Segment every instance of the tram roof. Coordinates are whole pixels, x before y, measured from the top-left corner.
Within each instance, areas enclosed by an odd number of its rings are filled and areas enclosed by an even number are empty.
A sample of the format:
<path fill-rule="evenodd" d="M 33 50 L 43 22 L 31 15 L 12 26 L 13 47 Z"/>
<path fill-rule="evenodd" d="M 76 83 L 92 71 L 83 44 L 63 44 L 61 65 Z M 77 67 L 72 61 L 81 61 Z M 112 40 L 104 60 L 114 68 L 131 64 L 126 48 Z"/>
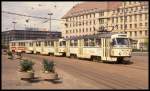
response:
<path fill-rule="evenodd" d="M 60 38 L 56 38 L 54 39 L 37 39 L 33 41 L 58 41 L 59 39 Z"/>
<path fill-rule="evenodd" d="M 56 41 L 60 39 L 58 38 L 56 39 L 41 39 L 29 40 L 19 40 L 9 41 L 12 42 L 27 42 L 40 41 Z"/>
<path fill-rule="evenodd" d="M 81 39 L 94 38 L 108 38 L 112 37 L 110 36 L 114 34 L 118 34 L 120 33 L 110 32 L 102 32 L 97 34 L 91 35 L 86 35 L 74 37 L 67 38 L 64 40 L 72 40 Z"/>
<path fill-rule="evenodd" d="M 12 41 L 9 42 L 24 42 L 35 41 L 33 40 L 14 40 Z"/>

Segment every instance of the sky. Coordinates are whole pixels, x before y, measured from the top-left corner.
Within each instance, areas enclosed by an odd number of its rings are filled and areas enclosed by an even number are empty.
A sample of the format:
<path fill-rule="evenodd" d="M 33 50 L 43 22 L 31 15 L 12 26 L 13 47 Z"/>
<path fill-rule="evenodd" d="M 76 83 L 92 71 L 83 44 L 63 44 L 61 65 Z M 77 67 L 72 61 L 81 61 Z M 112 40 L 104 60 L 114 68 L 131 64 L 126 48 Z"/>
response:
<path fill-rule="evenodd" d="M 77 4 L 82 3 L 82 2 L 71 1 L 69 2 L 51 2 L 36 2 L 30 1 L 26 2 L 20 1 L 22 2 L 16 1 L 17 2 L 13 1 L 14 2 L 9 1 L 5 2 L 3 0 L 2 5 L 2 11 L 8 11 L 14 13 L 22 14 L 26 15 L 42 17 L 49 18 L 49 17 L 48 13 L 52 13 L 54 14 L 50 17 L 53 19 L 61 19 L 61 17 L 67 13 L 73 6 Z M 25 25 L 27 27 L 40 28 L 44 28 L 49 29 L 49 21 L 48 21 L 44 23 L 45 19 L 32 18 L 28 17 L 20 16 L 10 14 L 2 13 L 1 11 L 2 15 L 2 31 L 6 31 L 10 30 L 14 28 L 14 24 L 11 22 L 16 22 L 15 27 L 15 29 L 20 30 L 18 29 L 22 30 L 25 29 Z M 56 20 L 52 20 L 51 23 L 51 30 L 54 31 L 61 31 L 60 22 L 61 21 Z M 26 20 L 30 20 L 29 21 L 27 24 Z"/>

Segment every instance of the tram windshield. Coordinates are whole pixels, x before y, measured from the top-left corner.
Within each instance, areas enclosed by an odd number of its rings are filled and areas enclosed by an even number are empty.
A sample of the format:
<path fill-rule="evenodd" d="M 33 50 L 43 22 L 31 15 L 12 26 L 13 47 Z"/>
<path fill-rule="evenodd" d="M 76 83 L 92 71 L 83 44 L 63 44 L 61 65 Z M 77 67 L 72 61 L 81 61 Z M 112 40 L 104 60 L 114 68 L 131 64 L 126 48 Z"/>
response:
<path fill-rule="evenodd" d="M 127 38 L 116 38 L 112 40 L 112 45 L 129 45 L 130 43 L 129 39 Z"/>
<path fill-rule="evenodd" d="M 65 41 L 61 41 L 60 44 L 60 46 L 66 46 L 66 42 Z"/>

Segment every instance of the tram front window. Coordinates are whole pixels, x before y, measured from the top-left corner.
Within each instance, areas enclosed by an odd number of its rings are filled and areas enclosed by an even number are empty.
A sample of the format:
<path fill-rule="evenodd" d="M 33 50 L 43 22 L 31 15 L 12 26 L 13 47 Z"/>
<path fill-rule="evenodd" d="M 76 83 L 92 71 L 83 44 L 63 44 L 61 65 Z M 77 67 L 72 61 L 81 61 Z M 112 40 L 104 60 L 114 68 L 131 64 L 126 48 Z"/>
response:
<path fill-rule="evenodd" d="M 130 43 L 129 44 L 129 39 L 127 38 L 117 38 L 112 40 L 112 45 L 129 45 Z"/>
<path fill-rule="evenodd" d="M 66 44 L 66 42 L 65 41 L 61 41 L 60 44 L 60 46 L 65 46 Z"/>

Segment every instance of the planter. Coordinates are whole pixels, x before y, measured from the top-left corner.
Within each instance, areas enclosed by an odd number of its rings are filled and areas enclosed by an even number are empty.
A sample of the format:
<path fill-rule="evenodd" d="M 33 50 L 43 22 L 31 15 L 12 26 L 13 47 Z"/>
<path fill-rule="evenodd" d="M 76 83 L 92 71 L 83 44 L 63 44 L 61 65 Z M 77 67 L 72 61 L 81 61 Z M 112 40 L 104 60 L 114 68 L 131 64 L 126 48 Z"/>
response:
<path fill-rule="evenodd" d="M 55 72 L 55 77 L 53 81 L 53 83 L 62 83 L 63 82 L 62 77 L 61 77 L 56 73 Z"/>
<path fill-rule="evenodd" d="M 16 59 L 22 59 L 22 56 L 16 56 Z"/>
<path fill-rule="evenodd" d="M 55 73 L 49 72 L 44 72 L 42 78 L 45 80 L 54 80 L 55 78 Z"/>
<path fill-rule="evenodd" d="M 34 78 L 34 72 L 33 71 L 30 71 L 26 72 L 19 72 L 20 79 L 23 80 L 30 80 Z"/>
<path fill-rule="evenodd" d="M 13 59 L 13 56 L 8 56 L 8 59 Z"/>

